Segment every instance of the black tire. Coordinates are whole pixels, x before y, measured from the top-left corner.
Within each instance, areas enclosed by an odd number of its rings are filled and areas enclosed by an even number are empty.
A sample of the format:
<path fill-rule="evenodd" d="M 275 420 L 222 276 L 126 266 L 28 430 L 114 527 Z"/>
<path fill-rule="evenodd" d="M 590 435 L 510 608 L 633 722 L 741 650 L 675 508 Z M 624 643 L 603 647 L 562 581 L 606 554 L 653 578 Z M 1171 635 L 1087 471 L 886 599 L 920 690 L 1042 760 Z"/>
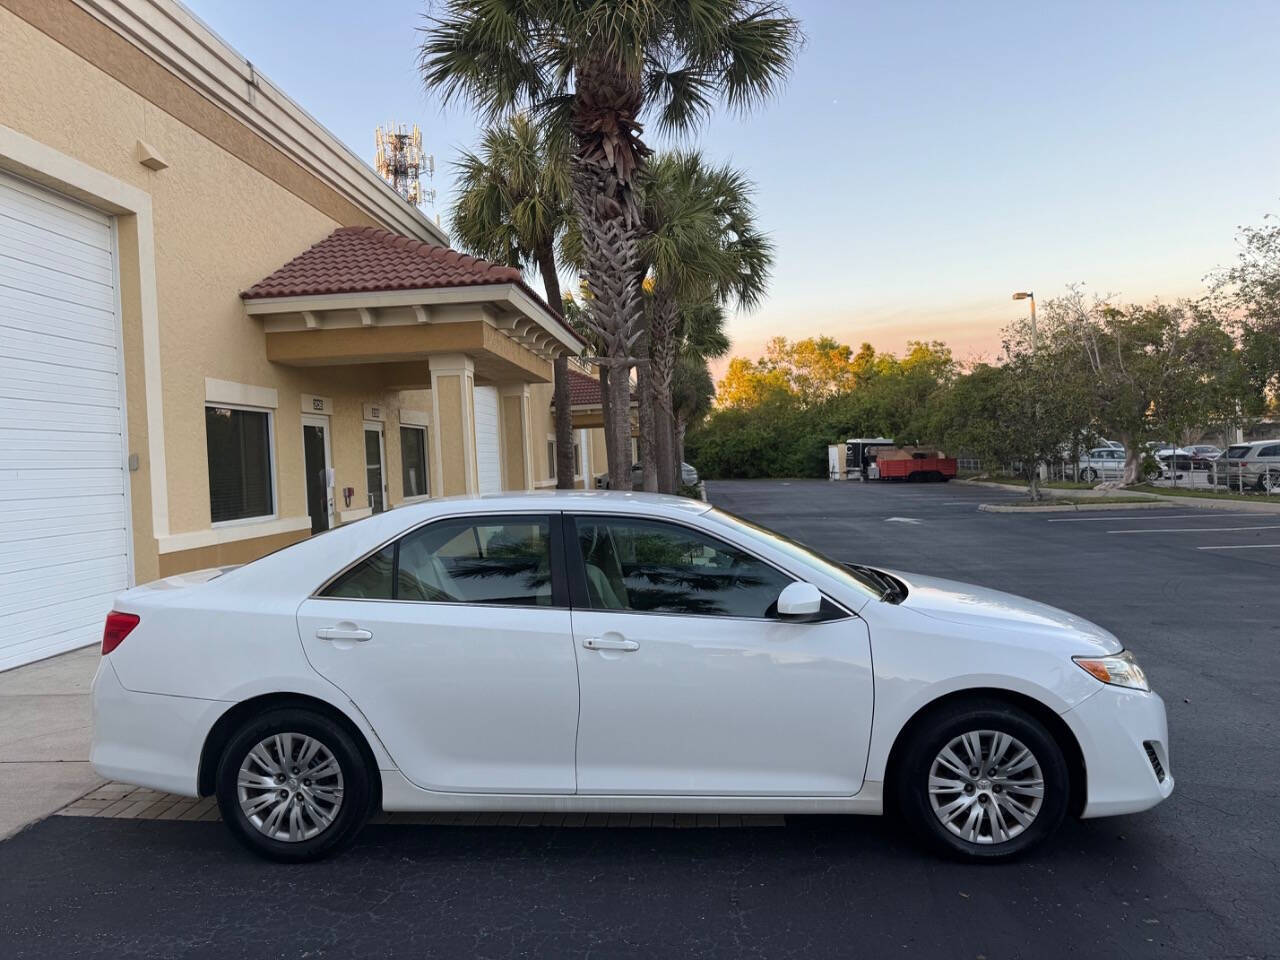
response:
<path fill-rule="evenodd" d="M 892 789 L 903 820 L 921 840 L 940 853 L 959 859 L 980 862 L 993 862 L 1018 857 L 1053 835 L 1066 815 L 1070 794 L 1070 773 L 1061 749 L 1047 729 L 1029 713 L 999 700 L 976 699 L 952 704 L 926 717 L 913 733 L 896 768 Z M 938 754 L 955 738 L 972 731 L 992 731 L 1011 736 L 1029 749 L 1038 763 L 1045 788 L 1040 807 L 1029 824 L 1016 835 L 998 842 L 971 842 L 948 829 L 934 811 L 929 790 L 931 772 Z"/>
<path fill-rule="evenodd" d="M 366 823 L 376 796 L 373 778 L 377 773 L 369 769 L 360 747 L 344 727 L 324 714 L 300 708 L 275 708 L 251 718 L 240 727 L 227 744 L 220 759 L 216 775 L 216 796 L 222 818 L 237 840 L 259 855 L 271 860 L 294 863 L 318 860 L 336 853 L 348 846 Z M 275 839 L 268 836 L 252 823 L 241 807 L 237 783 L 241 765 L 254 747 L 276 734 L 299 734 L 319 741 L 337 763 L 341 774 L 341 802 L 331 822 L 314 836 L 293 841 Z"/>
<path fill-rule="evenodd" d="M 1093 468 L 1085 468 L 1081 473 L 1081 479 L 1083 482 L 1090 483 L 1094 482 L 1098 477 L 1098 472 Z"/>

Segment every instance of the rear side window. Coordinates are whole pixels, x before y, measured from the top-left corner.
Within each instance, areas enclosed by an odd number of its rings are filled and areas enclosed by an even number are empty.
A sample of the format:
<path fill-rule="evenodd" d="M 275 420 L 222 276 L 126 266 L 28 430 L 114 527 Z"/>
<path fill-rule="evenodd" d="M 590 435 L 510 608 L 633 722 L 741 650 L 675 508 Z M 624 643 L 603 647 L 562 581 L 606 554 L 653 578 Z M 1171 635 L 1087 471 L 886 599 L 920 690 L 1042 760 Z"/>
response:
<path fill-rule="evenodd" d="M 405 600 L 533 606 L 552 606 L 551 557 L 551 527 L 549 517 L 539 516 L 440 521 L 421 528 L 405 536 L 400 543 L 395 598 Z"/>
<path fill-rule="evenodd" d="M 1242 459 L 1247 455 L 1250 448 L 1248 445 L 1233 445 L 1228 450 L 1225 456 L 1231 459 Z"/>
<path fill-rule="evenodd" d="M 540 606 L 553 606 L 550 517 L 540 515 L 454 519 L 436 522 L 417 529 L 360 562 L 333 581 L 321 596 L 333 598 Z"/>
<path fill-rule="evenodd" d="M 389 600 L 393 598 L 394 544 L 390 544 L 341 575 L 322 594 L 327 597 L 351 599 L 372 599 Z"/>
<path fill-rule="evenodd" d="M 1260 450 L 1258 456 L 1267 458 L 1280 456 L 1280 445 L 1271 445 Z"/>

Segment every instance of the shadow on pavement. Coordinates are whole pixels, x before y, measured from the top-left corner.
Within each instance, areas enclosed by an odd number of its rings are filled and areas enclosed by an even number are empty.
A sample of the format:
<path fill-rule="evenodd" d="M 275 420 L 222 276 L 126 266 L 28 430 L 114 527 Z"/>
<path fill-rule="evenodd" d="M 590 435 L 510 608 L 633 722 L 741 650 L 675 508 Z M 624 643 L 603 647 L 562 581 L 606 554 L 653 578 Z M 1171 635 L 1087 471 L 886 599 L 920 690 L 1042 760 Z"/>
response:
<path fill-rule="evenodd" d="M 11 957 L 234 956 L 599 957 L 909 957 L 1205 956 L 1263 953 L 1264 938 L 1245 943 L 1236 924 L 1207 910 L 1193 880 L 1164 871 L 1160 835 L 1145 832 L 1140 817 L 1068 824 L 1051 847 L 1017 864 L 975 866 L 942 861 L 923 853 L 886 822 L 871 818 L 790 817 L 786 828 L 569 828 L 372 826 L 346 855 L 316 865 L 286 866 L 262 862 L 238 848 L 220 824 L 60 818 L 46 820 L 0 846 L 0 921 Z"/>

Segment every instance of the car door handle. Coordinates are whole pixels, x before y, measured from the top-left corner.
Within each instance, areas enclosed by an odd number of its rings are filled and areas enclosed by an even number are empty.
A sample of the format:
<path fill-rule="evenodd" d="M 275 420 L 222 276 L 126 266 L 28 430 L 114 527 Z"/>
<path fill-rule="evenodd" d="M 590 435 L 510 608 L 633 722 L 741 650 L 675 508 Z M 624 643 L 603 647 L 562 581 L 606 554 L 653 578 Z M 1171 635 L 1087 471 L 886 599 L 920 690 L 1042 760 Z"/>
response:
<path fill-rule="evenodd" d="M 370 640 L 373 636 L 370 631 L 350 626 L 336 626 L 316 629 L 316 637 L 323 640 L 342 641 L 357 641 L 362 642 Z"/>
<path fill-rule="evenodd" d="M 638 642 L 631 640 L 603 638 L 592 638 L 583 638 L 582 646 L 587 649 L 596 650 L 635 651 L 639 649 Z"/>

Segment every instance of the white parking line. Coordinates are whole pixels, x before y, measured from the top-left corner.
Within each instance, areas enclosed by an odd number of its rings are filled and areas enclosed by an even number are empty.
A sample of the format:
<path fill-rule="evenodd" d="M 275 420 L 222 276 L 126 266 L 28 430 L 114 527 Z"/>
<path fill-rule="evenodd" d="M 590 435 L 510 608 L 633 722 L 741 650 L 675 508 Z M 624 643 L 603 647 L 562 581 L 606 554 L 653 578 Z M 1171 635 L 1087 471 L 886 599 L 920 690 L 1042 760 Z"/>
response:
<path fill-rule="evenodd" d="M 1193 532 L 1197 533 L 1212 532 L 1232 532 L 1271 529 L 1280 529 L 1280 524 L 1250 526 L 1209 528 L 1174 528 L 1114 530 L 1107 530 L 1107 534 L 1140 534 Z"/>
<path fill-rule="evenodd" d="M 1048 523 L 1122 521 L 1135 520 L 1168 520 L 1202 518 L 1204 514 L 1180 515 L 1169 516 L 1156 511 L 1154 515 L 1150 514 L 1137 516 L 1121 517 L 1102 516 L 1096 517 L 1057 519 L 1048 519 Z M 1083 510 L 1089 507 L 1082 507 Z"/>
<path fill-rule="evenodd" d="M 1246 545 L 1203 546 L 1196 548 L 1200 550 L 1227 550 L 1250 549 L 1280 549 L 1280 544 L 1250 544 Z"/>

